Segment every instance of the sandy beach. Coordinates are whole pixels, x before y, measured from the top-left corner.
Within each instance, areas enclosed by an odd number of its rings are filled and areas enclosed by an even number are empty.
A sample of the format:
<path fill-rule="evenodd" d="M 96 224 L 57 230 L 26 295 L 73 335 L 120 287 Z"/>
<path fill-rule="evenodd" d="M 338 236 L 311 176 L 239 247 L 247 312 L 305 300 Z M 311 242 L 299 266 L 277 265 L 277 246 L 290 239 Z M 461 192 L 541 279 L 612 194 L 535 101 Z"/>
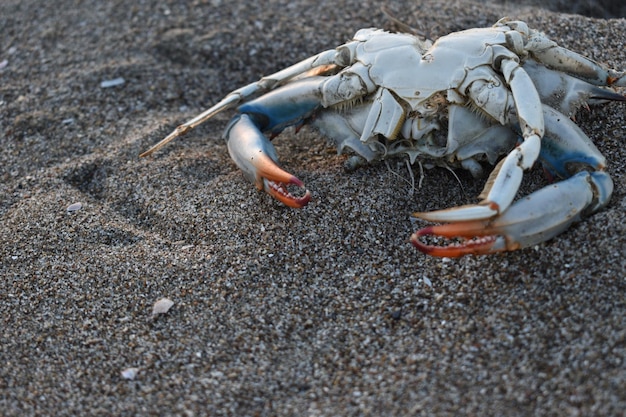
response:
<path fill-rule="evenodd" d="M 283 165 L 301 179 L 312 193 L 312 202 L 302 210 L 285 208 L 249 184 L 231 161 L 221 134 L 233 112 L 225 112 L 147 159 L 137 157 L 177 126 L 218 101 L 228 92 L 321 51 L 346 42 L 361 27 L 399 28 L 379 9 L 383 3 L 370 0 L 230 2 L 218 0 L 128 2 L 4 0 L 0 6 L 0 370 L 0 414 L 7 416 L 117 415 L 244 416 L 625 416 L 626 404 L 626 104 L 613 103 L 576 114 L 576 121 L 606 157 L 616 189 L 608 207 L 546 243 L 512 253 L 454 259 L 428 257 L 416 251 L 407 240 L 422 225 L 410 214 L 474 202 L 484 183 L 461 171 L 426 170 L 421 188 L 413 188 L 404 162 L 394 160 L 346 172 L 345 157 L 313 129 L 287 130 L 274 141 Z M 503 16 L 522 19 L 564 46 L 618 69 L 626 68 L 626 19 L 598 19 L 528 7 L 448 0 L 419 2 L 399 0 L 384 3 L 395 16 L 434 39 L 452 31 L 491 25 Z M 522 193 L 546 183 L 540 168 L 527 174 Z M 166 313 L 152 315 L 154 303 L 165 297 L 175 303 Z"/>

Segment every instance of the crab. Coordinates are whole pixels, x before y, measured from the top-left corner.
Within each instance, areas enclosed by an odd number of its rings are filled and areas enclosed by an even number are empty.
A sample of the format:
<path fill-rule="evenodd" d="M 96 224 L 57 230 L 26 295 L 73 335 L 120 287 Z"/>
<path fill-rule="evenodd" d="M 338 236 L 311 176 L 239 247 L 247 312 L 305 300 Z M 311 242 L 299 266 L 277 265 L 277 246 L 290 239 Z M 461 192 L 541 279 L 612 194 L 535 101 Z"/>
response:
<path fill-rule="evenodd" d="M 445 35 L 434 42 L 409 34 L 361 28 L 350 42 L 316 55 L 231 92 L 218 103 L 182 125 L 140 156 L 147 156 L 222 111 L 238 108 L 224 133 L 230 155 L 248 180 L 286 206 L 304 208 L 312 197 L 301 181 L 278 165 L 278 157 L 270 140 L 288 127 L 310 124 L 335 141 L 339 154 L 348 150 L 365 163 L 400 155 L 413 164 L 462 168 L 479 178 L 486 164 L 495 165 L 477 203 L 413 215 L 430 222 L 445 223 L 422 228 L 409 239 L 422 252 L 436 256 L 454 257 L 514 250 L 543 242 L 566 230 L 572 223 L 605 207 L 611 196 L 614 184 L 605 170 L 607 161 L 572 119 L 579 108 L 595 103 L 626 100 L 614 87 L 626 87 L 626 73 L 610 69 L 561 46 L 521 21 L 502 19 L 491 27 L 470 29 Z M 556 181 L 514 202 L 524 174 L 538 159 Z M 439 236 L 445 243 L 427 243 L 428 235 Z"/>

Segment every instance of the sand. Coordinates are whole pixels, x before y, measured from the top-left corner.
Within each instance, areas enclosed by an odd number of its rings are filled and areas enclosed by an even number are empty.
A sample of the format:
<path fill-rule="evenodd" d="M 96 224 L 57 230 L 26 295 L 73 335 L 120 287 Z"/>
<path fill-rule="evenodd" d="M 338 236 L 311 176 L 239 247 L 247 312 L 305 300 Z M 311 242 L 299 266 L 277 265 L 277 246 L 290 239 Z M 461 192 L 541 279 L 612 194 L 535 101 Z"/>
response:
<path fill-rule="evenodd" d="M 625 105 L 612 104 L 579 114 L 576 120 L 607 158 L 616 188 L 609 207 L 545 244 L 504 255 L 442 259 L 423 256 L 408 243 L 408 236 L 421 225 L 411 220 L 410 213 L 472 202 L 483 184 L 458 171 L 459 181 L 446 169 L 427 170 L 421 189 L 412 189 L 403 162 L 391 161 L 347 173 L 333 146 L 311 129 L 289 130 L 275 140 L 283 165 L 305 182 L 312 193 L 312 202 L 303 210 L 286 209 L 247 183 L 231 161 L 220 134 L 232 113 L 223 114 L 149 158 L 139 159 L 141 153 L 181 123 L 219 100 L 228 92 L 315 53 L 345 42 L 361 27 L 395 28 L 375 1 L 266 1 L 263 6 L 217 0 L 186 2 L 130 2 L 5 0 L 0 7 L 0 414 L 8 416 L 41 415 L 426 416 L 624 415 L 626 404 L 626 262 L 625 253 L 626 187 Z M 406 1 L 386 3 L 395 16 L 435 38 L 455 30 L 491 24 L 504 15 L 523 19 L 563 45 L 620 69 L 626 67 L 626 19 L 600 20 L 530 8 L 451 1 Z M 165 314 L 152 315 L 153 304 L 164 297 L 175 303 Z M 529 175 L 524 189 L 546 183 L 538 169 Z"/>

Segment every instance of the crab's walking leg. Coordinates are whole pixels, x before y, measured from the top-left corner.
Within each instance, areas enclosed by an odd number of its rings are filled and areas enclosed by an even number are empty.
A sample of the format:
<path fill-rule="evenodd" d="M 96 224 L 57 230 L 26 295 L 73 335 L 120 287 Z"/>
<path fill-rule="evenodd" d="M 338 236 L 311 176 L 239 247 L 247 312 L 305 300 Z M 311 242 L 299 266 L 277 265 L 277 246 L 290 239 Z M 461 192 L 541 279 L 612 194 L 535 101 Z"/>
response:
<path fill-rule="evenodd" d="M 560 46 L 555 42 L 549 39 L 539 32 L 534 31 L 533 35 L 526 45 L 526 47 L 536 59 L 548 67 L 555 70 L 566 73 L 596 86 L 605 86 L 626 87 L 626 72 L 606 68 L 602 65 L 592 60 L 577 53 Z"/>
<path fill-rule="evenodd" d="M 546 67 L 542 64 L 534 60 L 527 60 L 522 66 L 532 79 L 541 98 L 542 103 L 547 104 L 569 117 L 574 117 L 577 110 L 590 104 L 595 104 L 604 103 L 608 101 L 626 101 L 626 97 L 605 86 L 600 86 L 594 85 L 584 80 Z"/>
<path fill-rule="evenodd" d="M 162 140 L 140 155 L 140 157 L 148 156 L 157 151 L 174 139 L 185 134 L 192 129 L 203 123 L 222 111 L 236 106 L 253 96 L 267 92 L 298 76 L 316 68 L 335 64 L 337 54 L 337 50 L 333 49 L 318 54 L 271 75 L 266 76 L 257 81 L 233 91 L 215 105 L 178 127 Z"/>
<path fill-rule="evenodd" d="M 456 257 L 468 254 L 485 254 L 527 247 L 548 240 L 568 228 L 573 222 L 602 208 L 609 201 L 613 188 L 612 180 L 603 170 L 605 166 L 605 159 L 592 142 L 576 124 L 554 109 L 544 105 L 544 115 L 546 134 L 543 140 L 540 159 L 549 171 L 558 176 L 568 178 L 563 181 L 543 188 L 516 202 L 501 215 L 493 219 L 465 221 L 424 228 L 413 235 L 410 240 L 420 251 L 436 256 Z M 434 246 L 423 243 L 421 238 L 428 235 L 434 235 L 450 238 L 454 237 L 463 239 L 461 243 L 444 246 Z M 580 173 L 573 175 L 572 169 L 584 169 Z"/>

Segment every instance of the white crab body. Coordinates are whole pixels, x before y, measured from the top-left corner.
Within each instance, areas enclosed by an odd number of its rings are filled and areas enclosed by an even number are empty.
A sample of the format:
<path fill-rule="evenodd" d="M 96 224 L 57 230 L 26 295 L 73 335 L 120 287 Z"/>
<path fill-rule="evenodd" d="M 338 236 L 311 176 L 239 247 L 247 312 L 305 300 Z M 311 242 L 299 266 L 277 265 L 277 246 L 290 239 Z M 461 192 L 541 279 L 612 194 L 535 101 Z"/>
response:
<path fill-rule="evenodd" d="M 449 103 L 464 104 L 467 100 L 463 90 L 478 76 L 488 77 L 489 81 L 500 84 L 489 72 L 478 74 L 474 71 L 483 66 L 491 66 L 494 61 L 494 46 L 505 44 L 505 36 L 501 27 L 497 30 L 490 29 L 472 29 L 452 34 L 439 39 L 434 45 L 409 35 L 401 35 L 389 33 L 379 30 L 365 29 L 358 32 L 355 37 L 357 43 L 355 61 L 361 62 L 368 67 L 371 80 L 378 86 L 392 91 L 409 104 L 412 110 L 424 115 L 437 113 L 439 103 L 431 103 L 435 97 L 443 94 Z"/>
<path fill-rule="evenodd" d="M 585 134 L 567 117 L 588 102 L 626 99 L 607 86 L 626 86 L 624 73 L 608 69 L 580 55 L 559 46 L 539 32 L 528 28 L 524 22 L 502 20 L 492 27 L 466 30 L 445 36 L 432 43 L 408 34 L 394 34 L 375 29 L 361 29 L 350 42 L 319 54 L 232 92 L 216 105 L 181 126 L 143 155 L 150 153 L 226 108 L 238 106 L 238 112 L 224 132 L 230 153 L 236 163 L 253 183 L 287 205 L 300 208 L 309 202 L 310 193 L 295 197 L 287 191 L 286 184 L 304 185 L 277 165 L 278 157 L 264 132 L 275 135 L 288 126 L 310 123 L 336 142 L 339 152 L 349 149 L 369 162 L 395 155 L 407 155 L 409 160 L 468 169 L 475 176 L 481 176 L 484 161 L 495 164 L 502 155 L 506 155 L 492 172 L 478 204 L 419 214 L 424 219 L 449 222 L 453 224 L 422 229 L 411 240 L 420 250 L 436 255 L 449 256 L 511 250 L 549 239 L 583 215 L 598 210 L 608 202 L 613 188 L 611 179 L 604 171 L 605 159 Z M 547 187 L 513 204 L 523 174 L 539 159 L 552 174 L 565 179 L 556 186 Z M 460 245 L 438 248 L 422 244 L 419 237 L 428 234 L 463 237 L 483 237 Z"/>

